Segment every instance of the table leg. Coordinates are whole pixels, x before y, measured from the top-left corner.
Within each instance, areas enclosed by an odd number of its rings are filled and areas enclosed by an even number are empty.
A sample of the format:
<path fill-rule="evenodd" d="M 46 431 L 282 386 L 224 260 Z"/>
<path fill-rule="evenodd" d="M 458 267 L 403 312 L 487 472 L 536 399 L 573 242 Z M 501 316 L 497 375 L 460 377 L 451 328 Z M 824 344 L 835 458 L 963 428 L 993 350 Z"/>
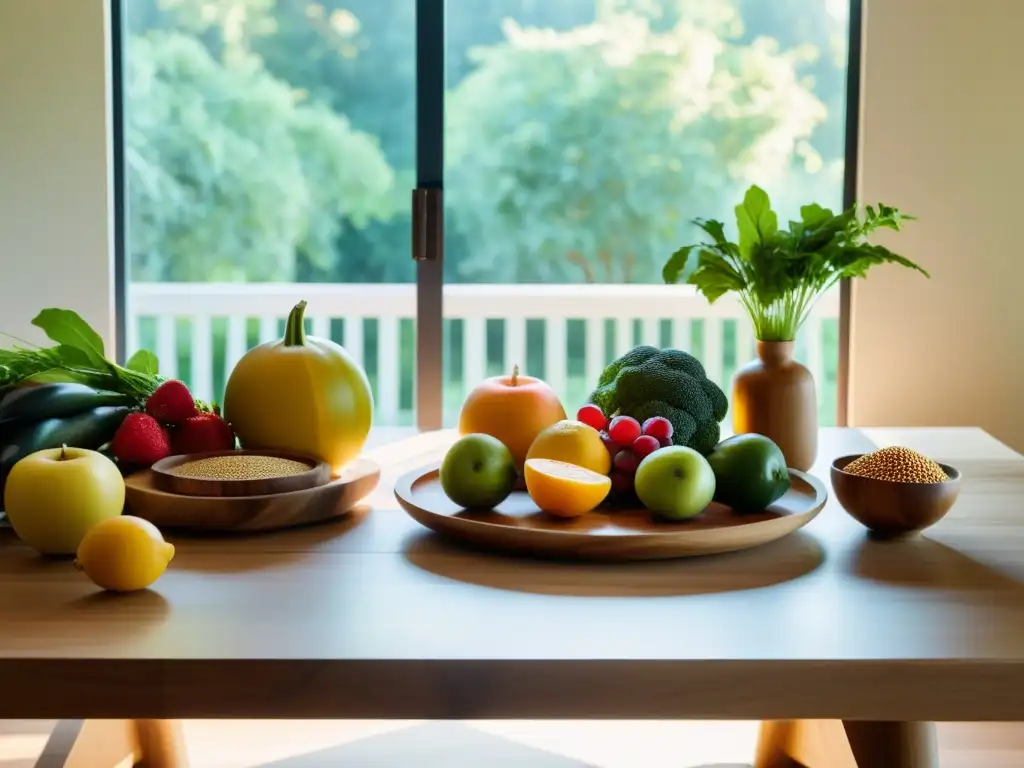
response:
<path fill-rule="evenodd" d="M 784 721 L 764 721 L 761 725 L 753 768 L 861 768 L 854 760 L 841 720 L 788 720 Z M 868 766 L 868 768 L 880 768 L 880 766 Z"/>
<path fill-rule="evenodd" d="M 938 764 L 934 725 L 930 723 L 905 722 L 816 720 L 797 720 L 793 721 L 766 721 L 762 723 L 753 768 L 937 768 Z"/>
<path fill-rule="evenodd" d="M 86 720 L 68 755 L 63 768 L 116 768 L 129 758 L 137 768 L 187 768 L 188 763 L 181 722 L 173 720 Z"/>
<path fill-rule="evenodd" d="M 842 721 L 852 751 L 859 766 L 892 766 L 896 768 L 938 768 L 936 732 L 934 723 L 924 722 Z"/>

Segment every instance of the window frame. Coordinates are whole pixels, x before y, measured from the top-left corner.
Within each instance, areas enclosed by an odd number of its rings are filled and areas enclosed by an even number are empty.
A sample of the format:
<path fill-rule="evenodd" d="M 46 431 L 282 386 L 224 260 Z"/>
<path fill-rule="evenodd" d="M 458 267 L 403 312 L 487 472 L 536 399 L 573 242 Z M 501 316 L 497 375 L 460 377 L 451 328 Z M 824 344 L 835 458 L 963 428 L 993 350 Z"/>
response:
<path fill-rule="evenodd" d="M 444 144 L 445 58 L 447 0 L 416 0 L 416 188 L 412 190 L 413 228 L 410 240 L 410 255 L 417 260 L 417 300 L 414 396 L 417 429 L 428 431 L 443 428 L 443 384 Z M 128 108 L 124 84 L 124 64 L 126 28 L 125 0 L 110 0 L 110 62 L 114 261 L 114 296 L 116 359 L 122 364 L 126 361 L 128 274 L 128 253 L 127 181 L 125 165 L 125 115 Z M 864 0 L 849 0 L 849 41 L 847 63 L 843 207 L 857 203 L 862 103 Z M 837 427 L 848 427 L 852 280 L 840 280 L 836 417 Z M 417 196 L 426 193 L 432 199 L 427 218 L 416 216 Z M 417 253 L 416 241 L 429 231 L 432 244 L 429 257 Z"/>

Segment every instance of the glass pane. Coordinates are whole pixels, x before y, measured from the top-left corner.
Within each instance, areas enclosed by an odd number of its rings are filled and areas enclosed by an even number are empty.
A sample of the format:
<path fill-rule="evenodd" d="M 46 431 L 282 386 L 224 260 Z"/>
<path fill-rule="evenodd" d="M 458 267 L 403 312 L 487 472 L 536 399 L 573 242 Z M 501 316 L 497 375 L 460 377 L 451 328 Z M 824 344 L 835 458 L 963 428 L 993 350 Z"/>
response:
<path fill-rule="evenodd" d="M 751 182 L 768 190 L 782 221 L 799 216 L 799 206 L 813 201 L 837 210 L 843 203 L 846 67 L 849 32 L 848 3 L 833 0 L 534 0 L 452 0 L 448 3 L 446 153 L 446 422 L 455 423 L 463 394 L 483 376 L 509 371 L 514 364 L 554 385 L 571 413 L 585 400 L 605 364 L 638 343 L 691 350 L 726 391 L 734 370 L 753 356 L 752 326 L 737 302 L 728 296 L 712 305 L 688 289 L 662 285 L 661 268 L 673 250 L 696 239 L 692 218 L 718 218 L 733 228 L 733 208 Z M 802 331 L 796 354 L 810 367 L 820 387 L 820 423 L 836 423 L 839 290 L 823 298 Z"/>
<path fill-rule="evenodd" d="M 158 353 L 162 374 L 182 378 L 199 398 L 219 400 L 233 363 L 254 344 L 280 336 L 288 311 L 301 299 L 308 300 L 307 331 L 340 342 L 366 368 L 375 394 L 377 424 L 414 424 L 415 272 L 409 249 L 409 189 L 413 186 L 415 162 L 415 4 L 404 0 L 126 0 L 125 91 L 129 274 L 127 329 L 128 354 L 141 347 Z"/>

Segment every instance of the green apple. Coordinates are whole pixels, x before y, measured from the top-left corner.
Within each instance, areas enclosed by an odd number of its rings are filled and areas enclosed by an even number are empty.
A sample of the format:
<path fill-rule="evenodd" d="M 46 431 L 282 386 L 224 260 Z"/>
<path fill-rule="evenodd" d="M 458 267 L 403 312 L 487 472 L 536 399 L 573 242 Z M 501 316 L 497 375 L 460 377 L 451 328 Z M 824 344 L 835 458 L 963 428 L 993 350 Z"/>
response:
<path fill-rule="evenodd" d="M 45 555 L 74 555 L 83 537 L 96 522 L 122 514 L 125 497 L 125 485 L 119 469 L 110 459 L 95 451 L 69 446 L 32 453 L 18 461 L 9 471 L 4 492 L 4 506 L 14 532 L 27 544 Z"/>
<path fill-rule="evenodd" d="M 445 456 L 440 467 L 440 482 L 445 494 L 455 503 L 466 508 L 492 508 L 507 498 L 514 488 L 517 478 L 517 473 L 511 452 L 501 441 L 487 434 L 469 434 L 454 443 Z"/>
<path fill-rule="evenodd" d="M 634 481 L 635 491 L 640 500 L 655 516 L 671 520 L 685 520 L 699 515 L 713 499 L 716 485 L 715 475 L 707 460 L 698 452 L 685 446 L 670 446 L 653 452 L 643 459 L 637 468 Z"/>

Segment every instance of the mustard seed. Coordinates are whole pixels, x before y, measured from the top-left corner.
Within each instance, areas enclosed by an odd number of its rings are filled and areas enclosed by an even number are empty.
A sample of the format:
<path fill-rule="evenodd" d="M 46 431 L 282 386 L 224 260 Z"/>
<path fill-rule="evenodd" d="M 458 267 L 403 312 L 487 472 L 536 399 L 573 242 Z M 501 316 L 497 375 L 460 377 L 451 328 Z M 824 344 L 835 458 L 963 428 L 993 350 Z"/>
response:
<path fill-rule="evenodd" d="M 259 480 L 296 475 L 310 470 L 309 466 L 301 462 L 279 457 L 245 454 L 208 457 L 184 463 L 172 469 L 170 473 L 183 477 L 211 480 Z"/>
<path fill-rule="evenodd" d="M 935 483 L 944 482 L 949 479 L 939 464 L 908 448 L 897 446 L 883 448 L 872 453 L 863 455 L 846 466 L 843 470 L 850 474 L 886 481 L 910 483 Z"/>

